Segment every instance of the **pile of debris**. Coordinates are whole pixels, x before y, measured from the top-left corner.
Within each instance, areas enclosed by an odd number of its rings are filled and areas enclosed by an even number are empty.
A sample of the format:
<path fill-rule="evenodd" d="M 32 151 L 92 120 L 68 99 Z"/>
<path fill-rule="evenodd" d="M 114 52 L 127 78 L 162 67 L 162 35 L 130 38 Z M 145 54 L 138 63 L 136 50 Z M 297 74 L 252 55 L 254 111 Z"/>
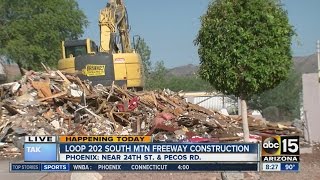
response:
<path fill-rule="evenodd" d="M 241 139 L 242 126 L 241 119 L 223 115 L 221 113 L 209 110 L 198 105 L 187 103 L 184 98 L 169 90 L 165 90 L 160 92 L 154 91 L 135 92 L 115 85 L 109 86 L 104 86 L 100 85 L 92 86 L 88 81 L 81 81 L 78 77 L 58 71 L 47 70 L 46 72 L 27 71 L 21 80 L 17 82 L 0 85 L 0 89 L 3 108 L 2 118 L 0 121 L 0 148 L 7 153 L 16 153 L 16 149 L 22 149 L 23 141 L 23 136 L 28 135 L 152 135 L 156 141 L 173 142 L 203 142 L 236 141 Z M 297 134 L 302 133 L 295 128 L 281 125 L 272 126 L 268 123 L 262 120 L 249 118 L 250 128 L 253 134 L 261 135 L 261 133 L 276 134 Z"/>

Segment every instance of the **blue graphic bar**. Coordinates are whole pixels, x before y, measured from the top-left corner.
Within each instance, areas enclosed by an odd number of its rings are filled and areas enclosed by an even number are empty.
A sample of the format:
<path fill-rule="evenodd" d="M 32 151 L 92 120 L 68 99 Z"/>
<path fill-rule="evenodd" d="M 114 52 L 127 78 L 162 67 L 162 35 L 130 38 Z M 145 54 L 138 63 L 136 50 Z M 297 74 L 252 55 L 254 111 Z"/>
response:
<path fill-rule="evenodd" d="M 63 143 L 59 145 L 60 147 L 60 153 L 121 153 L 251 153 L 258 154 L 258 144 L 251 143 L 233 144 L 218 143 L 212 144 L 207 143 L 191 144 L 173 144 L 169 143 L 163 144 L 158 143 L 148 144 L 138 144 L 102 143 L 96 143 L 92 144 L 84 143 Z"/>
<path fill-rule="evenodd" d="M 281 163 L 281 171 L 296 171 L 294 172 L 299 171 L 299 163 Z"/>
<path fill-rule="evenodd" d="M 36 172 L 41 170 L 41 164 L 37 163 L 11 163 L 10 166 L 10 172 Z"/>
<path fill-rule="evenodd" d="M 25 143 L 24 146 L 24 161 L 29 161 L 29 162 L 33 161 L 33 162 L 52 161 L 57 161 L 57 144 L 55 143 Z"/>
<path fill-rule="evenodd" d="M 70 163 L 61 163 L 57 164 L 53 163 L 39 163 L 35 164 L 25 163 L 12 163 L 10 166 L 10 172 L 57 172 L 80 171 L 155 171 L 153 172 L 162 171 L 258 171 L 258 163 L 209 163 L 175 163 L 171 164 L 145 163 L 132 163 L 128 164 L 112 163 L 111 164 L 105 163 Z"/>
<path fill-rule="evenodd" d="M 66 164 L 64 163 L 62 164 L 41 164 L 41 172 L 57 172 L 70 171 L 70 164 Z"/>

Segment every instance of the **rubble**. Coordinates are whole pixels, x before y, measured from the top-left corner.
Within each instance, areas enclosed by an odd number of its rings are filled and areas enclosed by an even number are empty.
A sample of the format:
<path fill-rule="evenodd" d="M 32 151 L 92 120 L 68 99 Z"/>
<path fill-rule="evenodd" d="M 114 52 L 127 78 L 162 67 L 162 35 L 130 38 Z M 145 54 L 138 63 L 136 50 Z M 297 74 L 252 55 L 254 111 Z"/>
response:
<path fill-rule="evenodd" d="M 112 86 L 92 85 L 86 81 L 81 81 L 78 77 L 58 71 L 39 72 L 29 71 L 17 82 L 0 85 L 1 96 L 3 107 L 3 116 L 0 122 L 0 142 L 10 144 L 11 149 L 16 146 L 20 152 L 22 147 L 19 137 L 27 135 L 153 135 L 155 140 L 162 142 L 207 142 L 238 141 L 242 139 L 242 126 L 241 117 L 224 115 L 216 111 L 212 111 L 195 104 L 187 103 L 179 94 L 166 89 L 162 91 L 151 91 L 135 92 L 112 84 Z M 300 130 L 292 126 L 271 123 L 249 116 L 250 131 L 255 140 L 261 135 L 270 134 L 301 134 Z M 6 148 L 1 144 L 0 152 Z"/>

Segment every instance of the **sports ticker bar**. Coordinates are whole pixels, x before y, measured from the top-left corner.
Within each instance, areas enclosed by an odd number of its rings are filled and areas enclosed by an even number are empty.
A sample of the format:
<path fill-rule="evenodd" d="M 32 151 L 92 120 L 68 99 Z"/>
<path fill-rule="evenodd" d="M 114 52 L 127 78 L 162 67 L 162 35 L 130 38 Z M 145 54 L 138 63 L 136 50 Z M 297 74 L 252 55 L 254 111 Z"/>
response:
<path fill-rule="evenodd" d="M 10 163 L 10 172 L 58 172 L 81 171 L 155 171 L 153 172 L 162 171 L 258 171 L 258 163 L 168 163 L 164 164 L 152 163 L 109 163 L 111 164 L 103 163 L 49 163 Z"/>

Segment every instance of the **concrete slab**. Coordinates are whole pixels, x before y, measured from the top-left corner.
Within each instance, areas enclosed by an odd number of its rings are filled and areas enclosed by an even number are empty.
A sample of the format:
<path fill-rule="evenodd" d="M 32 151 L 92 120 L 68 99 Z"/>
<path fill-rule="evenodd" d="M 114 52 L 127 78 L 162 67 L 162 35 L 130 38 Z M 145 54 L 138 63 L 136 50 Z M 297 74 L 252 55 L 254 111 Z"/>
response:
<path fill-rule="evenodd" d="M 319 119 L 320 113 L 319 109 L 320 105 L 320 87 L 318 73 L 311 73 L 309 74 L 303 74 L 302 78 L 303 88 L 303 105 L 305 116 L 305 121 L 306 123 L 304 131 L 305 133 L 304 135 L 306 140 L 310 142 L 320 142 L 320 133 L 319 129 L 320 123 Z"/>

